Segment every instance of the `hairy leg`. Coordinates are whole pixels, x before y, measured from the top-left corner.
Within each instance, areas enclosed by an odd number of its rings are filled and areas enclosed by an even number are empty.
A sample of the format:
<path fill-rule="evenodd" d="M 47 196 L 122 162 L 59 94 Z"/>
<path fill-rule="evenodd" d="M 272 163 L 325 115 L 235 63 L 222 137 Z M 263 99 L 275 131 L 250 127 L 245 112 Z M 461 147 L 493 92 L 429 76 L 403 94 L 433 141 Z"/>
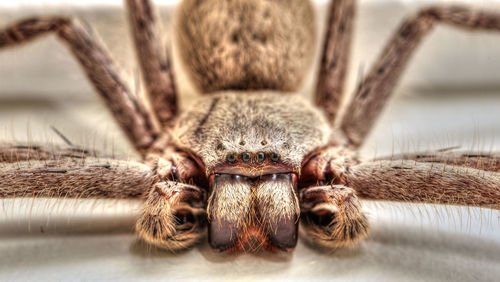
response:
<path fill-rule="evenodd" d="M 299 180 L 299 188 L 314 186 L 328 185 L 332 184 L 337 185 L 342 185 L 345 181 L 346 173 L 349 167 L 357 164 L 360 162 L 357 157 L 356 153 L 341 146 L 332 146 L 330 147 L 324 148 L 312 154 L 303 165 L 301 169 L 301 174 Z"/>
<path fill-rule="evenodd" d="M 82 159 L 86 157 L 103 157 L 98 152 L 80 148 L 51 146 L 50 148 L 43 147 L 36 145 L 22 145 L 0 144 L 0 163 L 9 163 L 32 160 L 57 160 L 70 157 L 75 159 L 79 158 Z"/>
<path fill-rule="evenodd" d="M 338 147 L 329 147 L 317 152 L 309 158 L 302 168 L 299 182 L 300 192 L 301 220 L 305 231 L 315 243 L 325 247 L 334 248 L 354 244 L 366 236 L 369 230 L 368 223 L 362 211 L 356 194 L 363 199 L 468 205 L 500 209 L 500 178 L 499 169 L 500 158 L 495 154 L 470 154 L 454 152 L 438 152 L 422 154 L 409 154 L 392 156 L 391 160 L 378 160 L 362 164 L 351 151 Z"/>
<path fill-rule="evenodd" d="M 206 224 L 206 216 L 205 207 L 206 197 L 204 191 L 195 186 L 172 181 L 157 182 L 149 193 L 140 217 L 136 225 L 136 229 L 140 237 L 147 242 L 155 246 L 169 250 L 174 251 L 186 248 L 198 241 Z"/>
<path fill-rule="evenodd" d="M 400 78 L 412 55 L 423 39 L 432 29 L 436 23 L 442 23 L 469 30 L 485 30 L 500 31 L 500 14 L 476 10 L 464 7 L 432 7 L 419 12 L 416 16 L 405 21 L 389 41 L 382 53 L 358 88 L 341 121 L 341 127 L 353 146 L 360 146 L 383 108 Z"/>
<path fill-rule="evenodd" d="M 67 198 L 80 198 L 84 199 L 93 198 L 124 199 L 133 198 L 140 198 L 153 184 L 155 178 L 150 168 L 143 164 L 131 161 L 126 161 L 88 157 L 80 157 L 60 155 L 57 159 L 48 159 L 40 160 L 36 158 L 13 162 L 0 162 L 0 198 L 44 197 Z"/>
<path fill-rule="evenodd" d="M 367 236 L 369 231 L 368 220 L 362 211 L 360 203 L 353 189 L 339 185 L 331 185 L 327 186 L 311 187 L 303 189 L 300 193 L 301 222 L 305 232 L 314 244 L 331 249 L 354 245 Z"/>
<path fill-rule="evenodd" d="M 167 49 L 161 44 L 161 40 L 157 33 L 156 17 L 150 0 L 127 0 L 128 13 L 132 28 L 136 51 L 141 70 L 142 75 L 151 104 L 156 116 L 163 127 L 170 127 L 178 111 L 177 106 L 177 100 L 174 79 L 167 53 Z"/>
<path fill-rule="evenodd" d="M 323 109 L 330 123 L 334 123 L 336 117 L 341 104 L 344 91 L 347 70 L 349 62 L 353 23 L 355 15 L 355 0 L 332 0 L 330 6 L 327 25 L 327 30 L 323 48 L 319 73 L 316 89 L 315 99 L 316 105 Z"/>
<path fill-rule="evenodd" d="M 476 206 L 496 209 L 500 209 L 500 173 L 485 171 L 468 167 L 464 167 L 438 163 L 425 163 L 412 160 L 399 160 L 395 161 L 379 161 L 364 163 L 350 167 L 346 176 L 345 185 L 354 189 L 360 198 L 375 200 L 396 201 Z"/>
<path fill-rule="evenodd" d="M 180 250 L 191 246 L 201 238 L 207 222 L 206 206 L 207 200 L 207 184 L 204 172 L 188 154 L 181 152 L 170 146 L 162 146 L 161 150 L 153 151 L 147 156 L 146 161 L 157 177 L 158 181 L 149 192 L 140 217 L 136 225 L 136 231 L 143 240 L 157 247 L 173 251 Z"/>
<path fill-rule="evenodd" d="M 368 221 L 362 211 L 360 203 L 354 190 L 344 185 L 349 167 L 359 163 L 354 153 L 342 147 L 336 147 L 332 146 L 314 153 L 303 166 L 299 180 L 299 198 L 301 214 L 301 222 L 304 230 L 313 243 L 330 249 L 353 245 L 367 236 L 369 230 Z"/>
<path fill-rule="evenodd" d="M 426 152 L 411 154 L 403 154 L 382 158 L 378 158 L 375 160 L 414 160 L 420 162 L 441 163 L 447 165 L 468 167 L 485 171 L 500 172 L 500 153 L 470 152 L 452 152 Z"/>
<path fill-rule="evenodd" d="M 5 145 L 0 148 L 0 198 L 44 197 L 57 198 L 99 198 L 116 199 L 145 198 L 145 202 L 136 226 L 139 236 L 153 245 L 171 250 L 177 250 L 190 246 L 201 237 L 203 228 L 206 224 L 206 197 L 205 190 L 182 182 L 194 182 L 200 172 L 189 158 L 179 153 L 168 152 L 165 159 L 158 157 L 148 159 L 148 165 L 131 161 L 124 161 L 98 157 L 99 153 L 73 148 L 43 148 L 39 146 L 19 146 Z"/>
<path fill-rule="evenodd" d="M 13 47 L 50 33 L 54 33 L 67 45 L 79 62 L 93 86 L 105 101 L 108 107 L 137 150 L 144 151 L 153 143 L 158 133 L 153 124 L 151 115 L 126 85 L 124 81 L 120 78 L 118 69 L 103 47 L 90 37 L 88 33 L 69 19 L 62 17 L 54 17 L 50 18 L 33 18 L 24 20 L 0 30 L 0 48 Z"/>

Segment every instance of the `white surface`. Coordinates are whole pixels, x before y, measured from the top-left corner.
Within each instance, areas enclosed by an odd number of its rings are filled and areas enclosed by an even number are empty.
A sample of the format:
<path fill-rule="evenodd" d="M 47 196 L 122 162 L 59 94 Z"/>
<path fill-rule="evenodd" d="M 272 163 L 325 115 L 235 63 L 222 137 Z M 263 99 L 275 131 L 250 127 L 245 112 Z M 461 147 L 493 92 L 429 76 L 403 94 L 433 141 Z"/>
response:
<path fill-rule="evenodd" d="M 294 254 L 281 256 L 267 254 L 255 255 L 225 256 L 211 251 L 205 242 L 192 250 L 176 255 L 150 249 L 136 242 L 131 230 L 140 205 L 136 202 L 110 201 L 52 201 L 26 199 L 0 202 L 0 281 L 25 280 L 61 281 L 76 280 L 257 280 L 426 281 L 497 281 L 500 276 L 500 213 L 496 211 L 450 207 L 365 203 L 373 229 L 372 236 L 357 249 L 343 250 L 328 254 L 307 246 L 300 242 Z M 364 156 L 371 157 L 400 152 L 442 148 L 459 145 L 465 149 L 500 150 L 500 91 L 498 85 L 500 58 L 500 36 L 463 33 L 440 27 L 418 53 L 395 97 L 381 118 L 363 150 Z M 75 143 L 133 158 L 129 146 L 65 49 L 54 39 L 46 39 L 20 49 L 0 52 L 0 136 L 4 140 L 55 142 L 61 142 L 48 128 L 53 124 Z M 373 6 L 369 0 L 369 6 L 362 6 L 355 42 L 355 58 L 351 78 L 354 82 L 359 62 L 365 62 L 365 68 L 378 52 L 382 43 L 403 16 L 415 10 L 423 1 L 413 4 L 403 0 L 388 6 Z M 0 18 L 0 25 L 28 13 L 52 13 L 60 11 L 82 16 L 103 36 L 104 40 L 132 77 L 134 67 L 122 15 L 115 8 L 98 10 L 83 6 L 71 7 L 51 6 L 43 10 L 21 10 Z M 191 102 L 194 92 L 184 77 L 178 75 L 183 102 Z M 165 23 L 170 22 L 168 7 L 161 10 Z M 311 94 L 312 76 L 302 92 Z M 493 2 L 479 1 L 480 7 Z"/>

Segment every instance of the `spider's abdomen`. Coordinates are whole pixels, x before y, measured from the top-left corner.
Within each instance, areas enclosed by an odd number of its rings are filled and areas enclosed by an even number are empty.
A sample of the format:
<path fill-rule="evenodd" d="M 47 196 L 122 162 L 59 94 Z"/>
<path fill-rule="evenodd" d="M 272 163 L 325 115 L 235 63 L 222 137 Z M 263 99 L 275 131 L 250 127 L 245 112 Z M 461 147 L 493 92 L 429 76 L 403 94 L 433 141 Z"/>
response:
<path fill-rule="evenodd" d="M 177 145 L 195 153 L 203 162 L 208 172 L 221 165 L 234 166 L 251 166 L 258 169 L 259 165 L 265 167 L 267 163 L 278 163 L 297 171 L 300 167 L 305 155 L 318 148 L 327 145 L 331 131 L 328 123 L 320 111 L 315 108 L 309 103 L 296 95 L 283 95 L 282 93 L 264 92 L 258 91 L 245 94 L 238 92 L 223 92 L 204 97 L 199 100 L 179 118 L 174 134 Z"/>
<path fill-rule="evenodd" d="M 314 50 L 315 40 L 315 30 L 314 12 L 310 1 L 294 0 L 261 1 L 257 0 L 207 0 L 203 1 L 183 0 L 179 9 L 178 20 L 176 28 L 180 52 L 183 62 L 187 67 L 193 80 L 203 93 L 225 90 L 264 89 L 287 91 L 296 91 L 308 71 Z"/>

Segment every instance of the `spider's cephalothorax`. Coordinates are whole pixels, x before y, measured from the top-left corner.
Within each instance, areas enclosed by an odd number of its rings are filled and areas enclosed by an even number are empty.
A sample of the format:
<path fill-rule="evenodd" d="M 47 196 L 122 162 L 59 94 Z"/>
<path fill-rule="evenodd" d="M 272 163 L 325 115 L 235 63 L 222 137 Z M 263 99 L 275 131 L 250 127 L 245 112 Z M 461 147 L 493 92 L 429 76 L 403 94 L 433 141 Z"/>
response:
<path fill-rule="evenodd" d="M 152 107 L 150 112 L 120 77 L 117 68 L 106 52 L 88 33 L 72 20 L 62 17 L 27 19 L 0 30 L 0 48 L 14 46 L 52 31 L 69 47 L 127 135 L 143 158 L 138 162 L 112 160 L 98 154 L 73 147 L 47 150 L 40 147 L 7 145 L 0 148 L 0 197 L 44 197 L 145 198 L 144 207 L 136 225 L 137 232 L 145 241 L 162 248 L 177 250 L 194 245 L 207 225 L 210 245 L 219 250 L 291 249 L 296 245 L 299 221 L 305 238 L 328 249 L 351 245 L 366 237 L 369 227 L 358 198 L 385 200 L 471 205 L 500 209 L 500 158 L 494 154 L 473 154 L 454 152 L 429 152 L 422 154 L 409 154 L 361 162 L 356 153 L 400 77 L 415 48 L 436 23 L 440 22 L 468 29 L 500 30 L 500 15 L 457 6 L 427 8 L 405 21 L 390 40 L 382 55 L 362 81 L 343 116 L 337 116 L 344 87 L 355 7 L 354 0 L 332 0 L 315 96 L 315 105 L 295 95 L 310 65 L 315 41 L 315 23 L 310 1 L 220 0 L 185 0 L 180 4 L 176 28 L 181 57 L 194 82 L 205 95 L 179 115 L 173 74 L 157 35 L 154 13 L 149 0 L 126 0 L 142 77 Z"/>
<path fill-rule="evenodd" d="M 268 237 L 274 245 L 280 248 L 289 248 L 295 246 L 298 219 L 300 215 L 299 203 L 297 197 L 297 181 L 304 157 L 316 148 L 324 147 L 328 144 L 330 129 L 324 117 L 310 104 L 295 96 L 284 100 L 280 94 L 271 92 L 247 93 L 224 92 L 210 95 L 188 110 L 180 117 L 173 135 L 179 148 L 186 148 L 192 151 L 203 166 L 209 181 L 209 197 L 207 211 L 210 221 L 210 241 L 212 246 L 222 249 L 233 247 L 239 238 L 260 245 L 265 244 Z M 250 238 L 250 232 L 261 239 Z"/>

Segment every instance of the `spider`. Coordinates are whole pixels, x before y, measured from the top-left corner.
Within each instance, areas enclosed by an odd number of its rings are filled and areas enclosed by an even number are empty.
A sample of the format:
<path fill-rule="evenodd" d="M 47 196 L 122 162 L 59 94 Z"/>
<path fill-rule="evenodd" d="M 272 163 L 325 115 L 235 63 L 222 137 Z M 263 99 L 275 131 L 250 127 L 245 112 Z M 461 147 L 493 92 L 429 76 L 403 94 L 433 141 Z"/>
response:
<path fill-rule="evenodd" d="M 141 156 L 137 161 L 116 160 L 92 151 L 71 147 L 51 150 L 38 146 L 4 145 L 0 151 L 0 197 L 63 197 L 123 199 L 140 197 L 145 201 L 135 228 L 139 236 L 152 245 L 173 251 L 187 248 L 198 242 L 206 229 L 210 246 L 221 251 L 237 252 L 245 250 L 289 251 L 296 246 L 299 230 L 312 243 L 328 249 L 355 245 L 368 236 L 369 226 L 359 199 L 466 205 L 500 210 L 500 154 L 441 151 L 399 155 L 363 161 L 357 152 L 400 78 L 415 49 L 436 23 L 442 23 L 469 30 L 500 30 L 500 14 L 458 6 L 430 7 L 405 20 L 389 41 L 379 58 L 361 82 L 343 115 L 338 114 L 343 95 L 355 10 L 355 0 L 331 0 L 314 104 L 295 95 L 311 63 L 316 33 L 313 10 L 310 1 L 294 0 L 265 1 L 261 0 L 185 0 L 180 3 L 177 31 L 180 54 L 192 80 L 205 95 L 183 113 L 178 110 L 173 71 L 158 39 L 154 8 L 149 0 L 126 0 L 126 4 L 143 81 L 149 101 L 140 101 L 119 74 L 118 68 L 104 48 L 74 20 L 61 16 L 25 19 L 0 30 L 0 48 L 14 47 L 53 32 L 71 51 L 129 139 Z"/>

